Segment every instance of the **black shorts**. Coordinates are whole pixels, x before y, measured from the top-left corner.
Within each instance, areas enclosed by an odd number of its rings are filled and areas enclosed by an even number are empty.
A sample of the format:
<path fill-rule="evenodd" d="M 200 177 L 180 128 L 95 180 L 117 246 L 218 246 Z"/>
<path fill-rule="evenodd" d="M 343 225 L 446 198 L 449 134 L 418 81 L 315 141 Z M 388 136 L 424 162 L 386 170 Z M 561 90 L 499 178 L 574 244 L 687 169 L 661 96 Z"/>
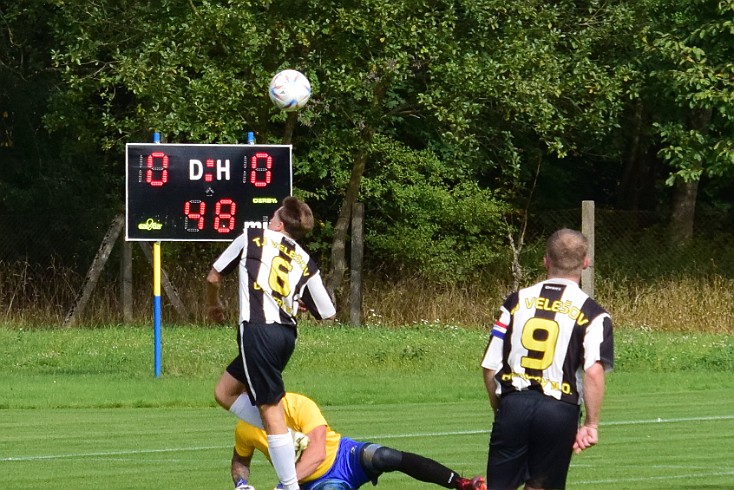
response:
<path fill-rule="evenodd" d="M 526 483 L 533 487 L 551 489 L 564 489 L 578 426 L 580 411 L 580 406 L 560 401 L 535 390 L 505 394 L 500 400 L 500 406 L 492 427 L 487 470 L 487 485 L 490 490 L 516 488 Z"/>
<path fill-rule="evenodd" d="M 255 324 L 244 322 L 240 326 L 238 334 L 239 354 L 227 367 L 227 372 L 246 386 L 250 400 L 255 405 L 274 405 L 285 395 L 285 390 L 282 373 L 294 350 L 297 337 L 296 327 L 279 324 Z"/>

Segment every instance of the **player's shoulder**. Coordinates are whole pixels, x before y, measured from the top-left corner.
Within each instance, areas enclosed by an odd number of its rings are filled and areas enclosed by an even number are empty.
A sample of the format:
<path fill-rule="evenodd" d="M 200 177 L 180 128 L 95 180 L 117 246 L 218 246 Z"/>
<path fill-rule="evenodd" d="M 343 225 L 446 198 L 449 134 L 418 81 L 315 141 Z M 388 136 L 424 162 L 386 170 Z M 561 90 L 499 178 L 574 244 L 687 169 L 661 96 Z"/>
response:
<path fill-rule="evenodd" d="M 593 298 L 588 296 L 582 307 L 581 312 L 588 318 L 592 320 L 601 320 L 607 322 L 611 322 L 611 317 L 610 313 Z"/>
<path fill-rule="evenodd" d="M 269 233 L 272 233 L 272 231 L 266 228 L 256 227 L 249 227 L 244 229 L 243 233 L 240 236 L 244 241 L 248 242 L 254 238 L 260 238 L 268 236 Z"/>
<path fill-rule="evenodd" d="M 512 310 L 514 306 L 518 303 L 520 296 L 523 290 L 517 290 L 510 293 L 506 296 L 504 301 L 503 306 L 509 310 Z"/>

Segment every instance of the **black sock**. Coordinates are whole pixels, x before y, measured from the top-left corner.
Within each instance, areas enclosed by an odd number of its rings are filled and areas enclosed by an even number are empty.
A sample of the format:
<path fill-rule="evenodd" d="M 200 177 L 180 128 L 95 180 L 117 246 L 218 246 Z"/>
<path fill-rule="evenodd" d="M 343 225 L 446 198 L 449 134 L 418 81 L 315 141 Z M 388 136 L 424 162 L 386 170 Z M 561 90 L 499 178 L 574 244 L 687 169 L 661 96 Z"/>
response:
<path fill-rule="evenodd" d="M 417 480 L 435 484 L 447 488 L 456 488 L 456 481 L 460 476 L 450 469 L 439 463 L 433 460 L 413 453 L 403 452 L 403 456 L 400 464 L 397 470 L 408 475 Z"/>

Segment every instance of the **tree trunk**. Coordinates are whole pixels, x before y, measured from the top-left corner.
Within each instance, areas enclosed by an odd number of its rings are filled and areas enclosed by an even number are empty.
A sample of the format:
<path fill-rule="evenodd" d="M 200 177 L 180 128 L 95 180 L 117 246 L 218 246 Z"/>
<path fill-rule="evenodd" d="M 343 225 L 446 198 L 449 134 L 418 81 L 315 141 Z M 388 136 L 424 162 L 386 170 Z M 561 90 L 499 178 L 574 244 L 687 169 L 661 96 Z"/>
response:
<path fill-rule="evenodd" d="M 674 189 L 673 204 L 670 226 L 670 238 L 673 245 L 681 246 L 689 243 L 693 237 L 694 218 L 695 214 L 696 202 L 700 179 L 696 179 L 688 182 L 677 182 Z M 690 128 L 704 135 L 708 134 L 708 128 L 713 112 L 711 108 L 705 108 L 701 109 L 693 109 L 689 115 L 689 124 Z"/>
<path fill-rule="evenodd" d="M 634 106 L 634 113 L 630 121 L 631 133 L 627 139 L 628 143 L 625 154 L 623 158 L 624 166 L 623 172 L 619 188 L 618 199 L 618 204 L 625 209 L 630 209 L 634 210 L 638 209 L 638 201 L 639 171 L 641 147 L 641 138 L 643 110 L 643 105 L 641 101 L 637 101 Z"/>
<path fill-rule="evenodd" d="M 674 187 L 673 206 L 670 225 L 670 237 L 672 245 L 682 246 L 688 244 L 691 240 L 693 236 L 693 230 L 697 193 L 699 185 L 699 180 L 687 182 L 678 182 Z"/>
<path fill-rule="evenodd" d="M 626 125 L 628 132 L 624 134 L 627 144 L 622 159 L 623 169 L 617 195 L 617 206 L 626 210 L 645 210 L 654 209 L 657 204 L 656 181 L 660 163 L 650 140 L 650 136 L 646 130 L 652 123 L 642 102 L 637 101 L 631 109 L 632 113 L 626 119 Z"/>
<path fill-rule="evenodd" d="M 346 247 L 347 236 L 352 214 L 353 207 L 358 198 L 362 179 L 368 156 L 368 149 L 374 138 L 376 128 L 363 120 L 360 132 L 361 146 L 355 155 L 349 183 L 334 229 L 334 235 L 332 245 L 330 270 L 326 286 L 328 292 L 334 301 L 337 309 L 337 316 L 344 321 L 349 320 L 348 294 L 344 294 L 343 286 L 345 274 L 347 270 Z M 374 90 L 374 96 L 372 102 L 373 107 L 377 110 L 381 106 L 385 93 L 386 83 L 378 83 Z"/>
<path fill-rule="evenodd" d="M 334 229 L 334 235 L 332 244 L 330 269 L 326 287 L 330 295 L 337 305 L 337 312 L 343 312 L 348 310 L 344 308 L 347 297 L 342 291 L 345 273 L 347 269 L 346 250 L 346 244 L 352 209 L 358 197 L 367 157 L 365 151 L 360 151 L 355 157 L 354 164 L 345 197 L 340 210 Z"/>

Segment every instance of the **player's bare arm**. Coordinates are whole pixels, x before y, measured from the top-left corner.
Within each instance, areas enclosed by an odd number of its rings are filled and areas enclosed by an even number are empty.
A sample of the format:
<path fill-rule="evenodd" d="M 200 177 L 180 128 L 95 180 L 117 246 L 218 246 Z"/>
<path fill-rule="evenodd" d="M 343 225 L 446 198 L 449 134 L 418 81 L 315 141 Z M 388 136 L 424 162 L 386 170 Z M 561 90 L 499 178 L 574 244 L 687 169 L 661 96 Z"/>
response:
<path fill-rule="evenodd" d="M 221 302 L 219 294 L 221 283 L 221 275 L 219 272 L 212 268 L 207 276 L 207 308 L 209 317 L 215 322 L 221 324 L 225 323 L 225 309 Z"/>
<path fill-rule="evenodd" d="M 326 444 L 327 428 L 324 424 L 315 428 L 306 434 L 310 441 L 308 446 L 303 452 L 296 465 L 298 480 L 301 481 L 315 472 L 318 467 L 322 464 L 326 457 Z"/>
<path fill-rule="evenodd" d="M 484 368 L 483 373 L 485 386 L 487 390 L 491 407 L 494 413 L 496 413 L 499 407 L 499 399 L 496 393 L 496 382 L 495 377 L 496 371 Z"/>
<path fill-rule="evenodd" d="M 578 454 L 582 451 L 598 443 L 598 427 L 600 419 L 600 413 L 604 395 L 605 387 L 605 371 L 602 362 L 597 362 L 585 371 L 583 383 L 584 383 L 584 402 L 586 415 L 583 425 L 579 428 L 574 446 L 574 452 Z"/>

